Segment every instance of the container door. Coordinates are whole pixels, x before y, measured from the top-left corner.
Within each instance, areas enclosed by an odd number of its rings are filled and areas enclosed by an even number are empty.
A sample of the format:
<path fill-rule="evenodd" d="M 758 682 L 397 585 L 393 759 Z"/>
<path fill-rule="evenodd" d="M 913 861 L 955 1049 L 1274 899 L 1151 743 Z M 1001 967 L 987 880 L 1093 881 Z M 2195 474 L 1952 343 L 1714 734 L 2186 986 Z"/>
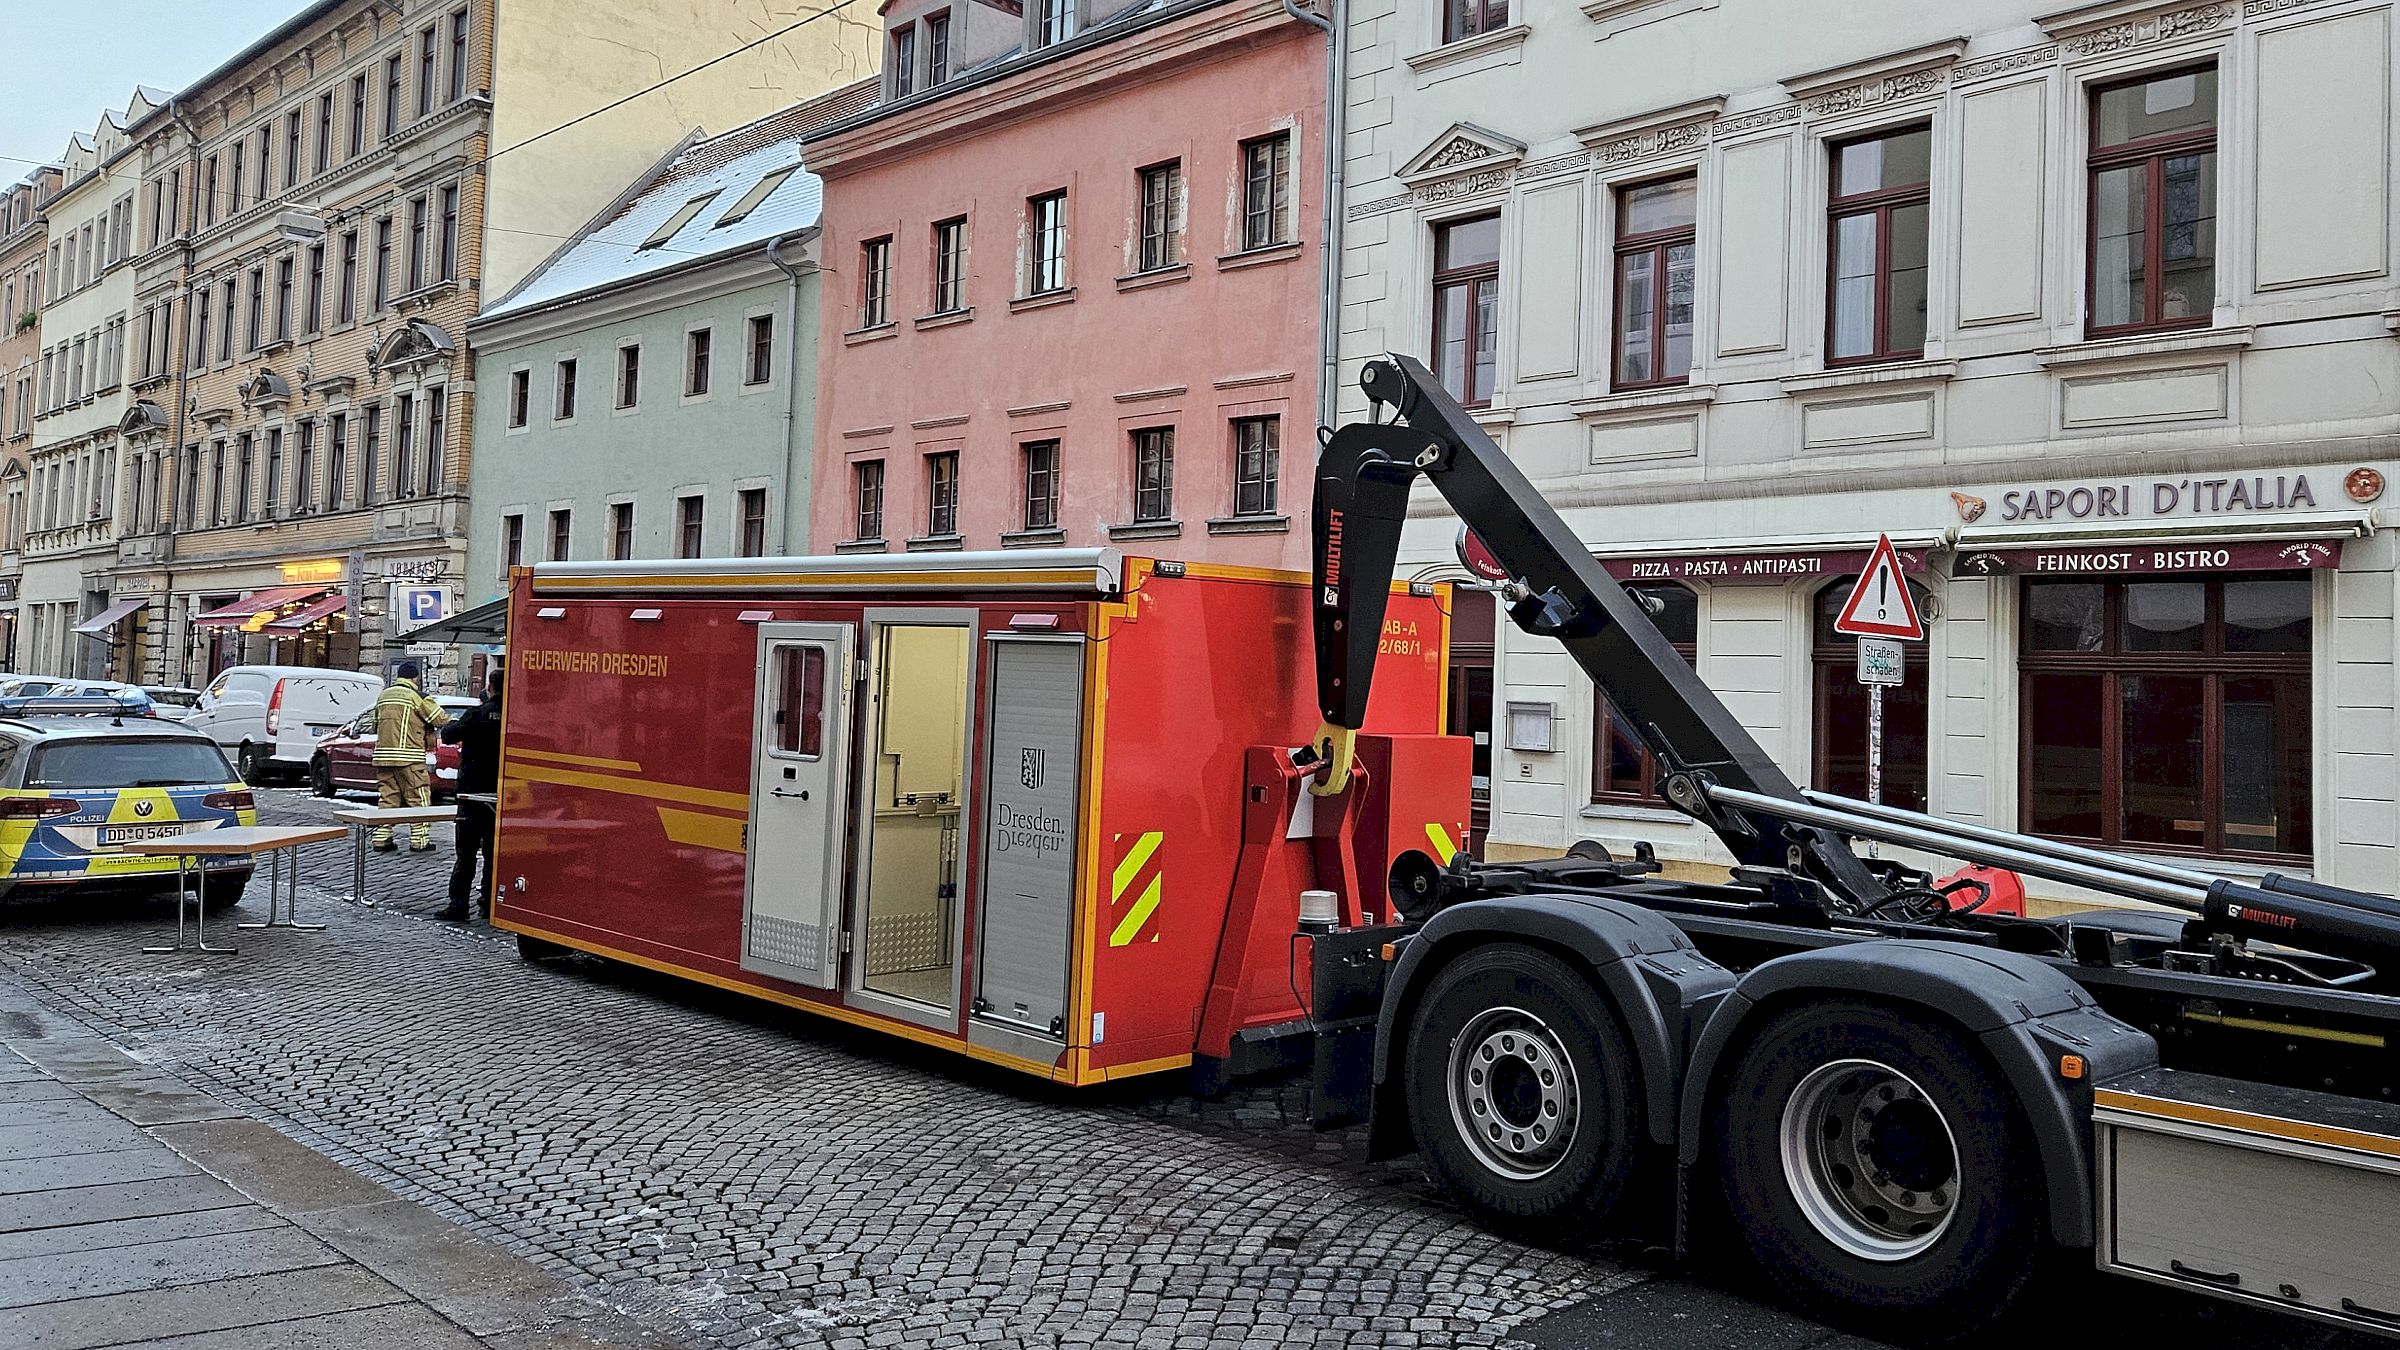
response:
<path fill-rule="evenodd" d="M 818 988 L 834 988 L 838 978 L 840 895 L 847 781 L 845 771 L 851 709 L 852 630 L 847 624 L 761 624 L 741 966 L 745 969 Z"/>
<path fill-rule="evenodd" d="M 1075 898 L 1084 652 L 1080 638 L 992 638 L 982 877 L 974 1011 L 978 1018 L 1047 1036 L 1063 1036 Z"/>

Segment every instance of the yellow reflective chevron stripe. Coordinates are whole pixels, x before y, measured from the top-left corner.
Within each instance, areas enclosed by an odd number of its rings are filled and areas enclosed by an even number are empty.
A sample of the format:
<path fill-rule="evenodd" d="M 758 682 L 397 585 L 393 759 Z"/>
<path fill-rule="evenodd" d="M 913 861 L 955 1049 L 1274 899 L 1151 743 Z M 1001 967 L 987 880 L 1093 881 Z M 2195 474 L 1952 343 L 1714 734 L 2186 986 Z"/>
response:
<path fill-rule="evenodd" d="M 1446 831 L 1439 823 L 1429 822 L 1424 829 L 1437 862 L 1446 865 L 1457 852 L 1457 848 Z"/>
<path fill-rule="evenodd" d="M 1160 904 L 1163 887 L 1163 861 L 1155 871 L 1149 868 L 1163 841 L 1163 831 L 1151 831 L 1140 835 L 1119 861 L 1112 874 L 1112 904 L 1122 904 L 1136 882 L 1148 871 L 1149 879 L 1120 917 L 1108 940 L 1111 947 L 1126 947 L 1139 935 Z"/>

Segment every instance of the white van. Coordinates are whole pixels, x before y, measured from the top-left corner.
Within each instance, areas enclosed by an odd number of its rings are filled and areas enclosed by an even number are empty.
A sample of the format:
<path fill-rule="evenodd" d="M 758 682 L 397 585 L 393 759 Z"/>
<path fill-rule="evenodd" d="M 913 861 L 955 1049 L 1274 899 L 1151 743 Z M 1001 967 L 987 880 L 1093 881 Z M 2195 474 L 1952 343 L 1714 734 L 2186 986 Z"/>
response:
<path fill-rule="evenodd" d="M 255 784 L 268 774 L 286 773 L 296 776 L 306 770 L 320 737 L 340 727 L 373 704 L 385 685 L 379 677 L 369 673 L 296 666 L 249 665 L 229 668 L 208 685 L 186 724 L 211 736 L 235 761 L 246 780 Z"/>

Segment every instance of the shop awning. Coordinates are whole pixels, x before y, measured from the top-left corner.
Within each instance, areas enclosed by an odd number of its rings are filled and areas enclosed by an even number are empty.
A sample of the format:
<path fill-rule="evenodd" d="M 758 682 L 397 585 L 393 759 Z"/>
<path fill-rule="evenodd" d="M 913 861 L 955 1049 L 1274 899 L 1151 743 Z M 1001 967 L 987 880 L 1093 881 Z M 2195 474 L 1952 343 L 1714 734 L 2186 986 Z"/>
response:
<path fill-rule="evenodd" d="M 1630 544 L 1594 552 L 1610 575 L 1621 582 L 1700 581 L 1721 584 L 1769 584 L 1809 578 L 1831 578 L 1863 571 L 1876 545 L 1876 536 L 1870 535 L 1796 535 L 1739 540 L 1718 539 Z M 1894 534 L 1895 551 L 1905 573 L 1926 571 L 1932 550 L 1943 541 L 1938 533 Z"/>
<path fill-rule="evenodd" d="M 133 599 L 117 601 L 99 613 L 77 625 L 73 632 L 84 635 L 101 635 L 131 614 L 149 604 L 150 597 L 145 596 Z"/>
<path fill-rule="evenodd" d="M 496 645 L 505 642 L 508 600 L 504 597 L 426 625 L 393 639 L 403 644 L 426 643 L 461 645 Z"/>
<path fill-rule="evenodd" d="M 2025 574 L 2056 576 L 2330 569 L 2339 565 L 2343 541 L 2372 535 L 2376 526 L 2373 512 L 2296 512 L 2249 520 L 2191 519 L 2132 526 L 2095 523 L 1959 529 L 1954 574 L 1969 577 Z"/>
<path fill-rule="evenodd" d="M 252 622 L 279 609 L 324 595 L 329 588 L 323 585 L 295 585 L 266 588 L 197 616 L 192 621 L 195 626 L 213 628 L 250 627 Z"/>
<path fill-rule="evenodd" d="M 347 595 L 333 594 L 322 597 L 299 609 L 268 622 L 260 631 L 269 636 L 281 638 L 298 636 L 309 628 L 346 610 L 348 603 Z"/>

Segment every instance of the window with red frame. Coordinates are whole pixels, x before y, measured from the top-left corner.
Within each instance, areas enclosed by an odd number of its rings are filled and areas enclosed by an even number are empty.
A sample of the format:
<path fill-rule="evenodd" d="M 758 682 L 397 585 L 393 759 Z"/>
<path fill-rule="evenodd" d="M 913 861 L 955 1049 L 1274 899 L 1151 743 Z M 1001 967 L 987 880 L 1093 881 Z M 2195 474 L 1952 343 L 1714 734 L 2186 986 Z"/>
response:
<path fill-rule="evenodd" d="M 1434 260 L 1434 373 L 1451 395 L 1469 407 L 1489 404 L 1495 380 L 1501 218 L 1495 214 L 1435 226 Z"/>
<path fill-rule="evenodd" d="M 1634 728 L 1596 688 L 1594 692 L 1594 729 L 1591 798 L 1592 802 L 1664 806 L 1657 792 L 1659 769 Z M 1650 610 L 1652 621 L 1688 664 L 1696 661 L 1697 633 L 1697 594 L 1685 586 L 1671 584 L 1625 588 Z"/>
<path fill-rule="evenodd" d="M 1832 149 L 1832 190 L 1829 196 L 1827 362 L 1833 364 L 1912 359 L 1922 355 L 1927 325 L 1928 227 L 1931 140 L 1929 127 L 1917 126 L 1835 145 Z"/>
<path fill-rule="evenodd" d="M 2089 158 L 2087 336 L 2206 326 L 2213 313 L 2216 185 L 2217 78 L 2214 66 L 2180 70 L 2097 88 L 2091 93 L 2091 134 Z"/>
<path fill-rule="evenodd" d="M 1684 176 L 1625 187 L 1618 191 L 1614 275 L 1615 301 L 1614 388 L 1623 390 L 1687 383 L 1692 349 L 1696 222 L 1696 176 Z"/>

